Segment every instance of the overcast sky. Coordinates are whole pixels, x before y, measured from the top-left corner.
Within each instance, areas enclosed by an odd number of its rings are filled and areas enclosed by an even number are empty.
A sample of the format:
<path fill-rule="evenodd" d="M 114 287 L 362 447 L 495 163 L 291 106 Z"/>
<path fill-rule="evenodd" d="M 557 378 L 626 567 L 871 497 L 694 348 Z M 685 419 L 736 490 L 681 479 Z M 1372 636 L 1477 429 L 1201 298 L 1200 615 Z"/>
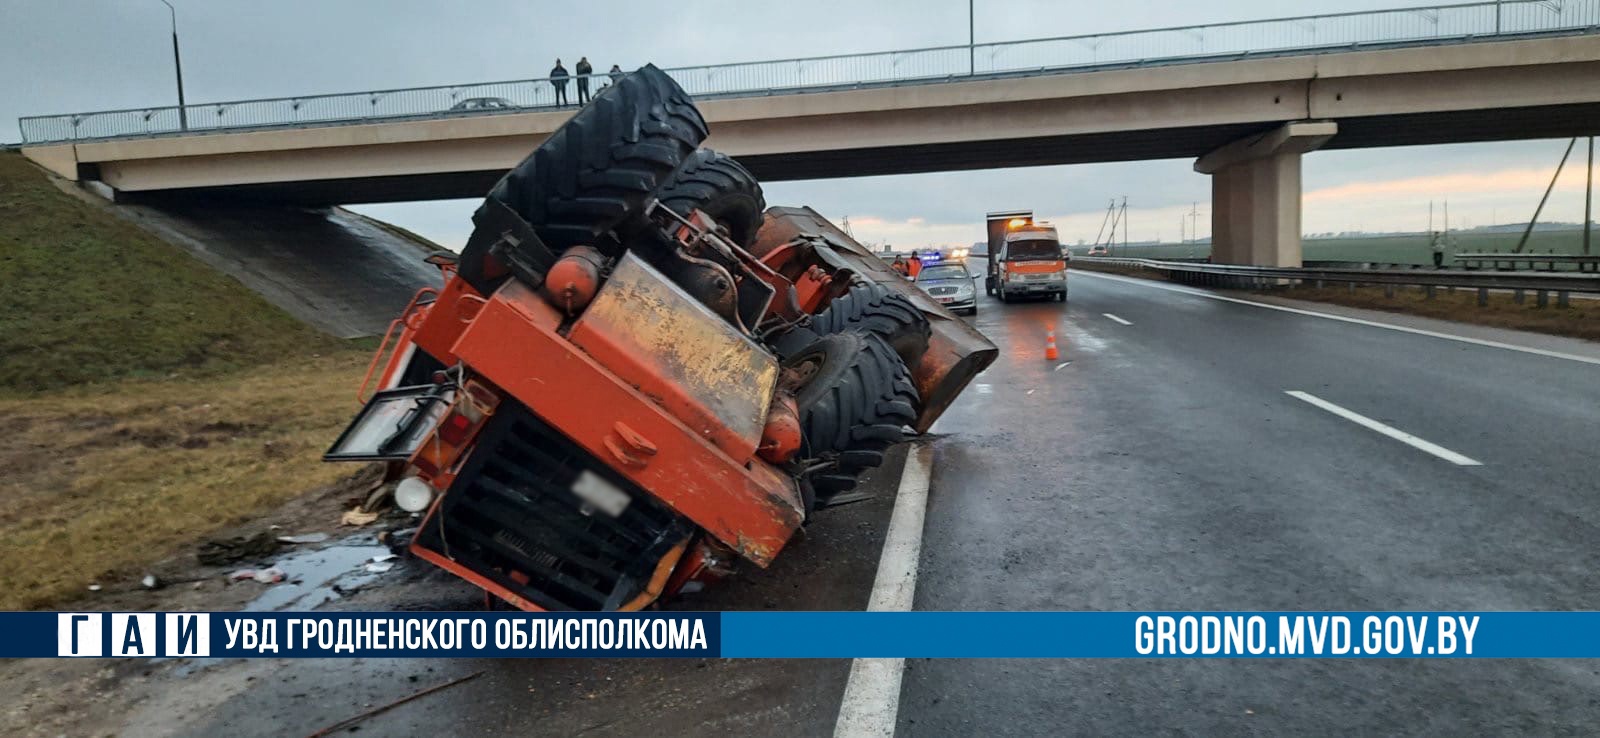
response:
<path fill-rule="evenodd" d="M 654 62 L 662 67 L 889 50 L 966 43 L 967 3 L 962 0 L 843 1 L 677 0 L 673 2 L 520 2 L 501 0 L 171 0 L 177 8 L 187 97 L 190 103 L 540 77 L 558 56 L 570 63 L 586 54 L 597 69 Z M 848 215 L 857 236 L 905 247 L 965 243 L 981 238 L 983 211 L 1027 207 L 1059 223 L 1066 241 L 1094 240 L 1108 199 L 1127 195 L 1133 239 L 1177 240 L 1182 216 L 1198 203 L 1200 236 L 1209 234 L 1209 183 L 1187 159 L 778 183 L 766 187 L 770 204 L 809 204 L 836 220 Z M 0 141 L 18 141 L 18 116 L 174 104 L 168 8 L 158 0 L 0 0 Z M 1530 215 L 1567 142 L 1518 142 L 1313 153 L 1305 158 L 1305 232 L 1415 230 L 1427 227 L 1428 202 L 1450 200 L 1452 226 L 1524 220 Z M 978 43 L 1052 36 L 1410 5 L 1406 0 L 1214 0 L 1207 2 L 1044 0 L 975 0 Z M 443 201 L 358 207 L 452 246 L 464 243 L 476 201 Z M 1545 219 L 1582 220 L 1582 145 L 1547 208 Z"/>

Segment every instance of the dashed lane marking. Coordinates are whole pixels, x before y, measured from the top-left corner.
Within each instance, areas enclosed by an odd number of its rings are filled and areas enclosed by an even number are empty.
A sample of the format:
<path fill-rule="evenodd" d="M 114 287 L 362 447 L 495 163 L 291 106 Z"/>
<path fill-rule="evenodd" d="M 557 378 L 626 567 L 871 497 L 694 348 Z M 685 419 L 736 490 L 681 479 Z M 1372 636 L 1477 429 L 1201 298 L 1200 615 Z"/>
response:
<path fill-rule="evenodd" d="M 1306 392 L 1295 390 L 1286 390 L 1287 394 L 1321 409 L 1457 465 L 1464 466 L 1480 466 L 1481 462 L 1410 434 Z"/>

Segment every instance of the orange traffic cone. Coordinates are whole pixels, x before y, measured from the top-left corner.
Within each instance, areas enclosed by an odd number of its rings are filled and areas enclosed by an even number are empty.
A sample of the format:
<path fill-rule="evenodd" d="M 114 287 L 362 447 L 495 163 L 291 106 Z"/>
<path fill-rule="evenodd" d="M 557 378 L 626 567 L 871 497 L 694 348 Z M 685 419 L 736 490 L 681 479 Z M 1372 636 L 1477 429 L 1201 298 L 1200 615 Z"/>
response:
<path fill-rule="evenodd" d="M 1059 353 L 1053 328 L 1053 326 L 1048 326 L 1045 353 L 1045 359 L 1053 361 L 1059 359 Z"/>

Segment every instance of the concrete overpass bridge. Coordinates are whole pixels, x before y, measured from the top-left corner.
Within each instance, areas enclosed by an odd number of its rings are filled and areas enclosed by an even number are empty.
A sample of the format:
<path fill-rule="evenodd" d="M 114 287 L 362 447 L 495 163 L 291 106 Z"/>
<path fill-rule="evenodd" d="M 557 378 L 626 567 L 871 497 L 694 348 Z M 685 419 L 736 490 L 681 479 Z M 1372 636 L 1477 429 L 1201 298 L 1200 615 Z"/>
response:
<path fill-rule="evenodd" d="M 1218 261 L 1265 265 L 1300 264 L 1300 157 L 1316 148 L 1354 148 L 1600 134 L 1600 0 L 1555 2 L 1488 2 L 942 48 L 668 70 L 698 99 L 714 133 L 707 144 L 738 157 L 763 179 L 784 180 L 1056 164 L 1195 157 L 1197 171 L 1213 174 L 1213 238 Z M 340 204 L 479 196 L 572 112 L 555 106 L 547 79 L 510 82 L 25 118 L 23 154 L 65 177 L 101 183 L 119 197 L 208 194 L 307 204 Z M 457 109 L 472 98 L 497 98 L 510 107 L 485 111 Z"/>

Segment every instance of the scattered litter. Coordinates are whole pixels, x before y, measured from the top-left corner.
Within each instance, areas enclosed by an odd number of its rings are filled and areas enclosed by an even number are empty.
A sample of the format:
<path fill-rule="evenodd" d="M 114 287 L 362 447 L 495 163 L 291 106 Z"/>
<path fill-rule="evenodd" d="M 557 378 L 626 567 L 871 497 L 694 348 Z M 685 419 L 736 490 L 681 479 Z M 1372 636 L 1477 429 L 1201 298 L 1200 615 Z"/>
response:
<path fill-rule="evenodd" d="M 197 550 L 197 558 L 201 564 L 215 566 L 230 564 L 249 558 L 259 558 L 270 556 L 278 549 L 280 544 L 274 535 L 266 530 L 253 536 L 208 540 L 202 543 Z"/>
<path fill-rule="evenodd" d="M 328 726 L 311 734 L 309 738 L 321 738 L 351 727 L 371 717 L 413 700 L 444 689 L 469 681 L 481 676 L 484 672 L 479 671 L 457 679 L 424 689 L 420 691 Z"/>
<path fill-rule="evenodd" d="M 141 580 L 141 585 L 146 589 L 154 590 L 162 586 L 162 582 L 153 574 L 146 574 Z"/>
<path fill-rule="evenodd" d="M 92 592 L 98 592 L 102 590 L 102 586 L 99 584 L 92 584 L 88 586 L 88 590 Z"/>
<path fill-rule="evenodd" d="M 1071 364 L 1071 361 L 1065 361 L 1055 366 L 1054 371 L 1058 371 L 1067 366 Z"/>
<path fill-rule="evenodd" d="M 303 544 L 320 543 L 329 540 L 330 536 L 327 533 L 318 532 L 302 534 L 277 536 L 277 541 L 281 543 L 290 544 Z"/>
<path fill-rule="evenodd" d="M 276 567 L 270 567 L 263 569 L 243 569 L 232 572 L 229 576 L 229 581 L 238 581 L 251 580 L 265 584 L 271 584 L 284 581 L 286 575 L 284 571 Z"/>
<path fill-rule="evenodd" d="M 367 525 L 375 521 L 378 517 L 378 512 L 367 512 L 358 508 L 348 510 L 341 516 L 340 525 L 359 527 Z"/>
<path fill-rule="evenodd" d="M 1035 390 L 1033 389 L 1028 389 L 1025 394 L 1027 395 L 1031 395 L 1033 394 Z"/>
<path fill-rule="evenodd" d="M 398 557 L 396 553 L 391 552 L 372 556 L 364 566 L 365 571 L 371 573 L 384 573 L 390 571 L 395 565 L 395 561 Z"/>

